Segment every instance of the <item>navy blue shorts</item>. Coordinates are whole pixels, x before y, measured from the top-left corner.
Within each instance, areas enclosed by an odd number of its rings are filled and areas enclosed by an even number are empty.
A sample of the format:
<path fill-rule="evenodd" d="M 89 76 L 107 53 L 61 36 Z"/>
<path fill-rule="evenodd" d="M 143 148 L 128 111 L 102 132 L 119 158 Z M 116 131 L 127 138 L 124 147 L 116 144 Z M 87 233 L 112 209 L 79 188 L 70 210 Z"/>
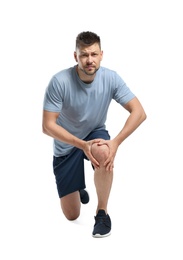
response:
<path fill-rule="evenodd" d="M 79 190 L 86 188 L 85 182 L 84 165 L 84 159 L 88 159 L 82 150 L 75 147 L 74 147 L 70 154 L 61 157 L 57 157 L 53 156 L 53 169 L 55 177 L 58 192 L 59 198 L 76 191 Z M 99 138 L 104 139 L 109 141 L 110 137 L 107 130 L 103 129 L 104 130 L 96 130 L 91 132 L 84 140 L 86 140 L 86 141 L 95 139 Z"/>

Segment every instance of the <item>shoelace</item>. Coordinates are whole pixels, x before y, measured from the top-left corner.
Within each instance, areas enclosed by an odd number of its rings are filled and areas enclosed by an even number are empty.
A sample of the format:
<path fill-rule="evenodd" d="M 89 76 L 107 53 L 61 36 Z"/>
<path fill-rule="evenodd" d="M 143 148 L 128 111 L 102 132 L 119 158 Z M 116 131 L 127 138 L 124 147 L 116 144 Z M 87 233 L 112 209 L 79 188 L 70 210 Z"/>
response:
<path fill-rule="evenodd" d="M 95 216 L 96 224 L 104 224 L 109 227 L 110 227 L 109 221 L 107 217 L 103 218 L 105 217 L 101 217 L 97 216 L 96 218 Z"/>

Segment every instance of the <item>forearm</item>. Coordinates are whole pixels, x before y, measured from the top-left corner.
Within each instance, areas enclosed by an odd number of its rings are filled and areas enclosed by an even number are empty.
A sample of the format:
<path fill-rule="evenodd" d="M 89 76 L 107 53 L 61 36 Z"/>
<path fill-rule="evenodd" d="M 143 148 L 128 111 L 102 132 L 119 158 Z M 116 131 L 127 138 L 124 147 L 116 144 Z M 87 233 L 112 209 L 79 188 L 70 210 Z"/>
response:
<path fill-rule="evenodd" d="M 131 113 L 127 119 L 124 126 L 117 136 L 114 139 L 118 146 L 129 136 L 135 131 L 146 118 L 146 115 L 144 111 L 142 111 L 139 113 L 138 113 L 135 111 Z"/>
<path fill-rule="evenodd" d="M 50 124 L 45 126 L 44 124 L 43 127 L 43 133 L 60 141 L 71 145 L 81 149 L 83 149 L 83 148 L 85 141 L 82 140 L 73 135 L 66 130 L 62 127 L 56 124 L 57 123 L 52 123 Z"/>

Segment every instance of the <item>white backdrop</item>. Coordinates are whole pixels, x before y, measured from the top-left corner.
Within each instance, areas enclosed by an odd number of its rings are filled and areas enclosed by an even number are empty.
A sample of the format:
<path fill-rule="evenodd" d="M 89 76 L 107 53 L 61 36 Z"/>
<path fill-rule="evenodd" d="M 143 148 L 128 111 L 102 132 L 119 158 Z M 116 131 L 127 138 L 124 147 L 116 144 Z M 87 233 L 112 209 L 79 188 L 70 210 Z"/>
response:
<path fill-rule="evenodd" d="M 4 260 L 15 259 L 65 259 L 95 259 L 116 257 L 123 260 L 139 259 L 143 260 L 183 259 L 182 247 L 183 243 L 183 196 L 182 135 L 183 129 L 182 122 L 183 52 L 183 22 L 181 1 L 145 0 L 136 1 L 131 0 L 95 1 L 71 0 L 63 1 L 59 0 L 13 1 L 0 1 L 0 30 L 1 36 L 0 47 L 1 123 L 0 148 L 1 152 L 0 175 L 0 235 L 1 243 L 0 258 Z M 112 220 L 112 235 L 104 239 L 94 239 L 91 235 L 93 227 L 96 204 L 96 198 L 93 182 L 93 174 L 90 164 L 86 161 L 86 180 L 91 199 L 89 204 L 82 206 L 81 216 L 76 222 L 68 222 L 63 216 L 61 212 L 52 169 L 52 139 L 42 134 L 42 102 L 45 89 L 52 75 L 60 70 L 75 65 L 73 55 L 76 35 L 85 30 L 91 30 L 100 35 L 104 54 L 102 65 L 117 71 L 142 102 L 147 114 L 147 120 L 121 145 L 116 160 L 114 180 L 108 209 Z M 116 103 L 112 103 L 108 115 L 107 126 L 112 138 L 120 131 L 127 116 L 126 112 Z"/>

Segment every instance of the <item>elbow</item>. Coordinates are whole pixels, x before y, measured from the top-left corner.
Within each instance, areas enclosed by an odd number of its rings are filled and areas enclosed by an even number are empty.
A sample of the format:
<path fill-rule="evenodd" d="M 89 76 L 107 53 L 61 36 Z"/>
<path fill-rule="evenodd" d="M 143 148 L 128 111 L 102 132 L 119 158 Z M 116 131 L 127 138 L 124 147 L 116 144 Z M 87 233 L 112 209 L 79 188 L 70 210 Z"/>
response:
<path fill-rule="evenodd" d="M 42 132 L 43 134 L 47 134 L 48 136 L 48 131 L 45 126 L 46 125 L 42 124 Z"/>
<path fill-rule="evenodd" d="M 141 120 L 142 122 L 146 120 L 147 118 L 147 116 L 144 110 L 143 109 L 141 116 Z"/>
<path fill-rule="evenodd" d="M 141 107 L 140 109 L 136 111 L 136 112 L 137 119 L 140 125 L 142 123 L 146 120 L 147 116 L 143 108 Z"/>
<path fill-rule="evenodd" d="M 43 126 L 42 128 L 42 133 L 45 134 L 46 134 L 46 130 Z"/>
<path fill-rule="evenodd" d="M 143 115 L 143 121 L 147 119 L 147 115 L 144 110 Z"/>

